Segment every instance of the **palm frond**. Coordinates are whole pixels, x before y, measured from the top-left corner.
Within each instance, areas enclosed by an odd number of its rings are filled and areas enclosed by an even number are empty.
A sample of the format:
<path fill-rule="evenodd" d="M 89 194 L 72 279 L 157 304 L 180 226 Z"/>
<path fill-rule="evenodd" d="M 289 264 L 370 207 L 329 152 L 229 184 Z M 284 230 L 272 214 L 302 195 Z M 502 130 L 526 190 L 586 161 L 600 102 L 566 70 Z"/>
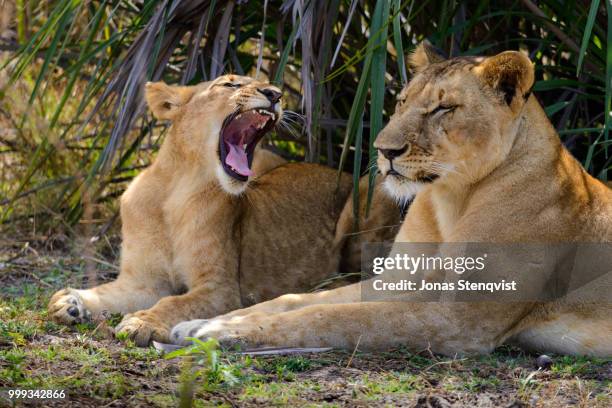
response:
<path fill-rule="evenodd" d="M 192 84 L 229 72 L 266 77 L 284 87 L 289 109 L 304 115 L 298 126 L 290 115 L 268 143 L 288 157 L 322 163 L 353 172 L 356 181 L 367 170 L 373 181 L 375 152 L 371 144 L 394 108 L 396 95 L 409 77 L 403 56 L 424 38 L 455 55 L 491 54 L 508 49 L 522 49 L 535 61 L 537 80 L 534 89 L 566 145 L 591 173 L 607 181 L 611 165 L 610 149 L 612 58 L 611 3 L 597 0 L 472 2 L 439 0 L 267 0 L 260 2 L 237 0 L 53 0 L 49 2 L 20 1 L 13 28 L 17 36 L 0 44 L 11 52 L 1 62 L 9 77 L 2 82 L 3 117 L 9 117 L 16 136 L 10 139 L 0 133 L 0 153 L 11 159 L 1 168 L 2 186 L 0 198 L 3 222 L 30 214 L 60 214 L 75 224 L 83 214 L 83 195 L 90 202 L 112 206 L 112 199 L 141 168 L 147 165 L 163 137 L 163 127 L 146 115 L 142 98 L 142 87 L 147 80 Z"/>

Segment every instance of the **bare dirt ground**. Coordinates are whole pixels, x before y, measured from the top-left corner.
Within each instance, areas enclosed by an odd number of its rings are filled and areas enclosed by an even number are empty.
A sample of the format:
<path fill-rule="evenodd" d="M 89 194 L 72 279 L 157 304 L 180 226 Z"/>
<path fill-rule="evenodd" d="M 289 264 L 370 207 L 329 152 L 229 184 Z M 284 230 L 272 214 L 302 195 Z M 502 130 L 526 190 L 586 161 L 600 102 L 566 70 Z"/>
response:
<path fill-rule="evenodd" d="M 75 256 L 65 249 L 34 248 L 23 241 L 3 239 L 0 251 L 0 389 L 54 388 L 66 390 L 67 399 L 54 401 L 20 401 L 15 406 L 102 407 L 144 406 L 164 407 L 191 403 L 195 406 L 327 406 L 488 407 L 559 406 L 612 407 L 612 360 L 552 356 L 552 366 L 543 370 L 536 367 L 536 356 L 511 348 L 501 348 L 490 356 L 454 359 L 423 352 L 417 354 L 401 349 L 378 353 L 336 351 L 298 356 L 252 357 L 212 351 L 219 361 L 215 364 L 205 358 L 206 350 L 198 347 L 186 356 L 168 359 L 154 348 L 137 348 L 128 341 L 120 342 L 112 337 L 112 324 L 118 322 L 119 316 L 114 316 L 107 322 L 64 328 L 48 321 L 44 307 L 53 291 L 67 285 L 83 287 L 87 270 L 93 268 L 101 279 L 111 279 L 116 271 L 112 250 L 108 258 Z M 0 406 L 14 406 L 5 391 L 0 398 Z"/>

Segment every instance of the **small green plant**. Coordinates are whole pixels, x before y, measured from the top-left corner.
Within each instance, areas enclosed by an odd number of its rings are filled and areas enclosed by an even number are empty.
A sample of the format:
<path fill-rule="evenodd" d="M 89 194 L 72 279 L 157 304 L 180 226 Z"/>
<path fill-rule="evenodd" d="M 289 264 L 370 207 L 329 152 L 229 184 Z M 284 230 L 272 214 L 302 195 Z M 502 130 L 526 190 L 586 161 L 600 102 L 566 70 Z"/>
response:
<path fill-rule="evenodd" d="M 194 338 L 186 338 L 194 343 L 190 346 L 168 353 L 164 358 L 171 359 L 179 357 L 183 358 L 180 380 L 180 407 L 190 407 L 192 402 L 195 386 L 199 384 L 203 391 L 210 392 L 217 390 L 220 386 L 232 386 L 238 384 L 242 376 L 241 371 L 241 366 L 237 365 L 220 362 L 221 353 L 218 341 L 214 338 L 204 341 Z M 250 360 L 244 360 L 248 363 Z"/>
<path fill-rule="evenodd" d="M 27 342 L 26 340 L 30 338 L 34 335 L 36 328 L 33 323 L 29 322 L 0 322 L 0 344 L 11 344 L 17 346 L 24 346 Z"/>
<path fill-rule="evenodd" d="M 153 347 L 146 348 L 138 347 L 131 347 L 123 349 L 122 353 L 122 358 L 124 358 L 127 360 L 150 361 L 157 360 L 160 356 L 160 351 L 159 351 Z"/>
<path fill-rule="evenodd" d="M 313 365 L 314 361 L 303 356 L 290 356 L 288 357 L 279 357 L 268 361 L 264 361 L 261 365 L 266 372 L 274 373 L 278 380 L 291 381 L 295 378 L 294 373 L 302 372 L 310 369 Z"/>
<path fill-rule="evenodd" d="M 58 358 L 59 354 L 56 346 L 50 345 L 45 349 L 41 349 L 35 352 L 34 354 L 36 354 L 45 360 L 51 362 Z"/>
<path fill-rule="evenodd" d="M 113 313 L 108 319 L 107 321 L 108 325 L 112 326 L 113 327 L 117 326 L 121 321 L 123 317 L 123 315 L 119 313 Z"/>
<path fill-rule="evenodd" d="M 130 335 L 126 332 L 119 332 L 117 333 L 116 334 L 116 338 L 120 341 L 125 342 L 128 340 L 129 336 Z"/>
<path fill-rule="evenodd" d="M 82 322 L 84 323 L 79 323 L 75 325 L 76 330 L 81 334 L 89 334 L 94 330 L 96 326 L 94 323 L 90 322 Z"/>
<path fill-rule="evenodd" d="M 523 401 L 529 401 L 531 395 L 538 391 L 542 386 L 541 382 L 536 378 L 539 371 L 533 371 L 525 377 L 521 375 L 521 378 L 518 379 L 518 385 L 517 396 Z"/>
<path fill-rule="evenodd" d="M 0 351 L 0 367 L 6 367 L 1 369 L 0 370 L 0 378 L 5 379 L 10 384 L 18 384 L 24 381 L 26 377 L 26 374 L 23 369 L 22 364 L 26 360 L 26 356 L 25 352 L 19 349 L 11 349 L 4 351 Z"/>
<path fill-rule="evenodd" d="M 599 366 L 606 364 L 606 360 L 604 359 L 569 356 L 556 356 L 553 364 L 551 367 L 551 372 L 562 377 L 574 377 L 578 375 L 588 375 Z"/>

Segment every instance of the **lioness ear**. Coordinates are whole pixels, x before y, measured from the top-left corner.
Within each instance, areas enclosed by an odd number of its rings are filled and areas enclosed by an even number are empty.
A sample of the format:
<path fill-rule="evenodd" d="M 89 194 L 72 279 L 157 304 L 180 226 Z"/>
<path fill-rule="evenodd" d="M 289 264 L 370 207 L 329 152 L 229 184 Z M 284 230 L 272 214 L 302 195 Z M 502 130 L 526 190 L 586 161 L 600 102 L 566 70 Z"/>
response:
<path fill-rule="evenodd" d="M 415 72 L 420 72 L 425 69 L 428 65 L 444 61 L 446 59 L 428 40 L 424 40 L 417 46 L 412 54 L 408 58 L 408 64 L 412 67 Z"/>
<path fill-rule="evenodd" d="M 533 64 L 526 55 L 516 51 L 507 51 L 486 59 L 478 66 L 474 69 L 476 73 L 480 75 L 483 81 L 488 85 L 500 92 L 508 106 L 514 111 L 521 107 L 528 97 L 534 82 L 534 71 Z"/>
<path fill-rule="evenodd" d="M 145 98 L 149 107 L 156 118 L 164 120 L 171 120 L 175 117 L 181 106 L 182 106 L 190 100 L 194 92 L 194 87 L 184 86 L 170 86 L 163 82 L 147 82 L 145 85 Z"/>

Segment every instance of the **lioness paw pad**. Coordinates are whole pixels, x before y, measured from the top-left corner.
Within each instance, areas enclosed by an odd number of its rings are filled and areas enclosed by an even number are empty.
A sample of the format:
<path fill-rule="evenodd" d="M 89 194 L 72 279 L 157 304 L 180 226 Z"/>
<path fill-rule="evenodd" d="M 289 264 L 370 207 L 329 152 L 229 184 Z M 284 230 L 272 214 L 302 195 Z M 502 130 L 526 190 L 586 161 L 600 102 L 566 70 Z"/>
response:
<path fill-rule="evenodd" d="M 68 325 L 81 323 L 91 320 L 91 313 L 84 305 L 82 299 L 76 290 L 70 288 L 66 288 L 55 293 L 52 297 L 49 303 L 48 310 L 49 314 L 53 320 L 59 323 Z"/>

